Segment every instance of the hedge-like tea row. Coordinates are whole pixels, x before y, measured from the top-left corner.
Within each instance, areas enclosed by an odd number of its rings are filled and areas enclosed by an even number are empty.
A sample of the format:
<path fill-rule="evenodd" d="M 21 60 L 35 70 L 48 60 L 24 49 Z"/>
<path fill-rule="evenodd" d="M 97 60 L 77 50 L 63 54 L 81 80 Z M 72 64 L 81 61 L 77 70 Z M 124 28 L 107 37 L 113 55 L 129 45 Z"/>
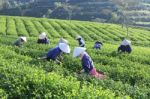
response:
<path fill-rule="evenodd" d="M 104 71 L 108 78 L 104 80 L 98 80 L 93 78 L 88 75 L 78 75 L 77 73 L 81 68 L 81 64 L 80 59 L 76 59 L 72 57 L 72 53 L 69 55 L 65 55 L 63 64 L 57 65 L 50 61 L 50 62 L 36 60 L 37 57 L 42 56 L 47 52 L 50 48 L 55 47 L 59 39 L 52 40 L 50 45 L 40 45 L 36 43 L 37 38 L 28 38 L 28 42 L 21 48 L 16 47 L 12 46 L 11 42 L 15 41 L 16 37 L 5 36 L 7 37 L 1 37 L 0 42 L 1 46 L 0 50 L 1 56 L 0 61 L 1 59 L 1 69 L 5 67 L 6 71 L 6 74 L 2 71 L 0 75 L 7 75 L 12 81 L 12 82 L 4 76 L 2 76 L 3 80 L 2 82 L 6 81 L 11 86 L 15 85 L 15 87 L 12 87 L 14 91 L 9 92 L 4 86 L 0 88 L 5 91 L 1 91 L 7 94 L 3 96 L 14 97 L 45 97 L 43 98 L 49 97 L 53 97 L 57 98 L 64 97 L 68 98 L 72 97 L 83 98 L 82 95 L 86 98 L 93 98 L 98 95 L 103 96 L 98 92 L 102 93 L 109 90 L 110 94 L 106 96 L 107 93 L 103 94 L 105 98 L 118 96 L 122 98 L 128 98 L 125 96 L 130 96 L 131 98 L 140 99 L 147 99 L 150 95 L 150 72 L 149 74 L 150 69 L 149 64 L 150 66 L 150 52 L 149 48 L 139 47 L 133 46 L 134 51 L 130 54 L 118 54 L 116 51 L 118 46 L 104 43 L 103 49 L 99 51 L 92 49 L 94 42 L 86 42 L 87 51 L 92 58 L 97 69 L 97 70 Z M 41 76 L 52 80 L 49 82 L 47 82 L 47 86 L 38 76 L 40 74 L 44 76 Z M 78 44 L 73 40 L 68 38 L 72 50 Z M 32 73 L 36 75 L 32 80 L 25 76 L 29 74 L 33 78 Z M 50 82 L 59 82 L 59 78 L 62 83 L 60 83 L 54 86 Z M 28 80 L 24 83 L 21 77 L 24 77 Z M 84 92 L 77 90 L 82 88 L 85 87 Z M 91 92 L 86 85 L 90 85 Z M 96 90 L 98 93 L 93 94 L 92 92 Z M 17 80 L 13 82 L 12 78 L 16 78 Z M 55 92 L 50 89 L 54 87 Z M 20 86 L 17 90 L 18 82 Z M 34 83 L 35 79 L 38 83 Z M 86 94 L 86 90 L 88 94 L 89 92 L 89 96 Z M 48 78 L 44 75 L 49 75 Z M 80 95 L 78 91 L 83 94 Z M 61 92 L 64 91 L 65 95 Z M 76 84 L 80 82 L 80 85 Z M 74 92 L 70 91 L 74 89 Z M 28 94 L 30 96 L 24 96 Z M 75 84 L 77 86 L 72 86 Z M 10 69 L 6 69 L 7 68 L 12 68 Z M 64 86 L 66 86 L 64 90 Z M 61 95 L 59 94 L 57 93 L 61 93 Z M 14 72 L 9 71 L 11 70 Z"/>
<path fill-rule="evenodd" d="M 110 99 L 115 98 L 117 99 L 122 98 L 115 95 L 112 91 L 102 89 L 102 87 L 98 86 L 96 87 L 92 84 L 86 82 L 82 82 L 82 83 L 75 78 L 71 76 L 68 76 L 64 77 L 57 74 L 53 72 L 47 73 L 43 70 L 34 66 L 30 65 L 25 62 L 24 63 L 25 59 L 22 58 L 22 62 L 20 61 L 19 63 L 18 59 L 19 57 L 16 52 L 11 52 L 11 50 L 8 50 L 7 47 L 1 47 L 1 49 L 0 51 L 3 52 L 3 53 L 0 58 L 1 61 L 0 66 L 1 64 L 0 71 L 0 76 L 1 78 L 0 83 L 1 83 L 0 87 L 2 88 L 0 91 L 0 97 L 3 98 L 5 97 L 10 98 L 55 98 L 59 99 L 63 98 L 76 98 L 74 99 L 83 98 L 105 98 Z M 127 98 L 130 98 L 127 96 L 122 96 L 122 97 Z M 11 55 L 11 58 L 10 56 L 6 56 L 6 54 Z M 13 54 L 8 53 L 6 52 L 9 51 Z M 28 61 L 30 60 L 25 60 Z"/>
<path fill-rule="evenodd" d="M 20 17 L 16 17 L 0 16 L 0 23 L 2 28 L 0 28 L 0 33 L 1 35 L 5 34 L 10 35 L 15 35 L 22 36 L 22 35 L 26 36 L 37 37 L 39 33 L 44 32 L 46 32 L 47 33 L 49 37 L 53 39 L 62 37 L 67 38 L 73 38 L 73 40 L 76 36 L 77 35 L 81 35 L 85 40 L 90 41 L 94 41 L 98 40 L 110 43 L 114 42 L 112 43 L 120 42 L 120 41 L 122 37 L 126 37 L 126 29 L 121 27 L 120 25 L 110 24 L 104 24 L 91 22 L 87 22 L 83 21 L 84 22 L 78 21 L 70 21 L 53 19 L 31 18 Z M 135 28 L 129 27 L 129 39 L 131 39 L 133 43 L 133 44 L 145 46 L 149 46 L 150 42 L 149 43 L 150 37 L 150 31 L 142 29 Z"/>

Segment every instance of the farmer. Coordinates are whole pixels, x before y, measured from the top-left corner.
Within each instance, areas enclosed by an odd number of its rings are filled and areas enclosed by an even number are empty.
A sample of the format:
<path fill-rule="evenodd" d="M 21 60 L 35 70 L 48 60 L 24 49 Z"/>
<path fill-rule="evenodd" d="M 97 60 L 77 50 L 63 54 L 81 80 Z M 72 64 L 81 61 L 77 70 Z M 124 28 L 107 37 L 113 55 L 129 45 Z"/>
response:
<path fill-rule="evenodd" d="M 49 50 L 46 56 L 39 58 L 37 59 L 45 59 L 50 60 L 50 59 L 54 61 L 58 64 L 62 63 L 57 59 L 57 58 L 61 56 L 62 52 L 66 53 L 70 53 L 70 49 L 69 45 L 68 45 L 64 43 L 58 43 L 60 44 L 56 47 Z"/>
<path fill-rule="evenodd" d="M 44 32 L 40 34 L 38 39 L 37 43 L 42 44 L 49 44 L 49 40 L 45 32 Z"/>
<path fill-rule="evenodd" d="M 80 57 L 81 58 L 82 66 L 82 71 L 81 69 L 80 73 L 84 73 L 84 72 L 88 73 L 94 77 L 99 78 L 97 79 L 101 79 L 105 78 L 105 75 L 102 73 L 97 72 L 95 67 L 94 66 L 93 62 L 90 56 L 85 52 L 86 48 L 81 47 L 77 47 L 74 49 L 73 56 L 74 57 Z"/>
<path fill-rule="evenodd" d="M 94 48 L 97 49 L 101 49 L 101 48 L 103 44 L 101 42 L 97 41 L 98 42 L 95 42 Z"/>
<path fill-rule="evenodd" d="M 131 41 L 128 40 L 124 38 L 121 44 L 118 48 L 118 52 L 126 52 L 131 53 L 132 50 L 131 45 Z"/>
<path fill-rule="evenodd" d="M 27 42 L 27 38 L 25 37 L 20 37 L 15 41 L 14 45 L 17 46 L 21 47 L 25 41 L 26 42 Z"/>
<path fill-rule="evenodd" d="M 77 36 L 76 39 L 78 42 L 80 47 L 85 47 L 85 43 L 82 37 L 81 36 Z"/>

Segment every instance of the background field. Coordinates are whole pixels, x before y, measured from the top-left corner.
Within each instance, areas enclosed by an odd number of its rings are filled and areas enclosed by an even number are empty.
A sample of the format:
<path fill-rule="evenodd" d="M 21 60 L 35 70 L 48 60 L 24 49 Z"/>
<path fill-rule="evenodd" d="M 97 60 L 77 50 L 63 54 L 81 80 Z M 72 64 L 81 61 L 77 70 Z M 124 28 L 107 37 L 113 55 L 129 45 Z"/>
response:
<path fill-rule="evenodd" d="M 73 39 L 77 36 L 76 35 L 80 34 L 85 40 L 90 41 L 100 40 L 101 41 L 113 43 L 117 43 L 120 42 L 121 38 L 126 36 L 126 29 L 121 27 L 120 25 L 100 23 L 89 22 L 83 21 L 71 21 L 52 19 L 36 18 L 18 17 L 12 17 L 0 16 L 0 27 L 1 25 L 0 31 L 0 35 L 20 36 L 37 37 L 39 33 L 44 32 L 48 33 L 48 35 L 50 38 L 50 39 L 63 37 L 69 39 Z M 142 45 L 149 46 L 150 44 L 150 31 L 142 29 L 143 28 L 134 28 L 130 27 L 129 30 L 129 39 L 132 40 L 133 44 L 139 45 L 141 46 Z"/>
<path fill-rule="evenodd" d="M 130 31 L 129 39 L 131 39 L 133 43 L 133 53 L 129 54 L 118 54 L 116 51 L 120 42 L 122 37 L 126 36 L 125 29 L 122 29 L 120 25 L 110 24 L 100 24 L 89 22 L 71 21 L 48 19 L 27 18 L 23 17 L 11 17 L 1 16 L 0 19 L 0 76 L 0 97 L 7 98 L 27 98 L 31 97 L 42 98 L 68 98 L 80 99 L 82 98 L 87 99 L 102 98 L 106 99 L 119 98 L 126 99 L 130 98 L 143 99 L 148 99 L 150 96 L 150 47 L 149 49 L 150 41 L 150 31 L 141 29 L 138 29 L 130 27 L 129 31 Z M 77 43 L 74 39 L 77 34 L 80 34 L 86 41 L 86 45 L 87 51 L 92 58 L 94 62 L 95 67 L 99 70 L 104 72 L 108 77 L 104 80 L 98 80 L 93 78 L 86 74 L 82 75 L 78 75 L 77 73 L 81 68 L 80 59 L 74 59 L 72 56 L 73 47 L 77 46 Z M 42 56 L 51 48 L 56 46 L 60 37 L 63 37 L 70 41 L 69 42 L 71 47 L 71 54 L 67 55 L 64 55 L 64 60 L 61 65 L 57 65 L 52 62 L 42 61 L 35 60 L 37 57 Z M 49 37 L 51 43 L 48 45 L 41 45 L 36 43 L 38 34 L 43 31 L 47 33 Z M 18 36 L 22 36 L 23 35 L 28 37 L 28 42 L 23 47 L 19 48 L 12 45 Z M 93 50 L 93 43 L 97 40 L 103 41 L 104 43 L 102 50 Z"/>

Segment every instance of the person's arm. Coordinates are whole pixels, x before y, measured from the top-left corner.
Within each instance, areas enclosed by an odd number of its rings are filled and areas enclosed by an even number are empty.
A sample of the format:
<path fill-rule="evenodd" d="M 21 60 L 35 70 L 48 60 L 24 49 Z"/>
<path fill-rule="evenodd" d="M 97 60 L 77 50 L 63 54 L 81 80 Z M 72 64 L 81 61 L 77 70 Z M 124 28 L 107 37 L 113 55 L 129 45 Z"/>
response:
<path fill-rule="evenodd" d="M 80 73 L 84 73 L 85 71 L 83 68 L 80 72 Z"/>
<path fill-rule="evenodd" d="M 63 57 L 60 53 L 59 57 L 62 62 L 63 58 Z"/>
<path fill-rule="evenodd" d="M 120 50 L 120 45 L 118 48 L 118 52 L 120 52 L 121 48 Z"/>
<path fill-rule="evenodd" d="M 56 64 L 60 64 L 61 62 L 60 61 L 56 59 L 55 62 Z"/>
<path fill-rule="evenodd" d="M 41 57 L 36 58 L 40 60 L 47 59 L 47 57 L 45 56 Z"/>

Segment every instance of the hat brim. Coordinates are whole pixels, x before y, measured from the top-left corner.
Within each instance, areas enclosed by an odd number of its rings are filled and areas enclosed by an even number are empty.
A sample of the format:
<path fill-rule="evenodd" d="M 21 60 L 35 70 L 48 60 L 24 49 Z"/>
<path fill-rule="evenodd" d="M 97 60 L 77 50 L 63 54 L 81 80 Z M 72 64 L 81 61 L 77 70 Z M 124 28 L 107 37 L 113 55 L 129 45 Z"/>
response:
<path fill-rule="evenodd" d="M 73 56 L 73 57 L 77 57 L 87 49 L 82 47 L 77 47 L 74 49 Z"/>
<path fill-rule="evenodd" d="M 66 53 L 70 53 L 71 50 L 70 49 L 69 45 L 68 45 L 64 43 L 59 43 L 59 47 L 62 52 Z"/>

